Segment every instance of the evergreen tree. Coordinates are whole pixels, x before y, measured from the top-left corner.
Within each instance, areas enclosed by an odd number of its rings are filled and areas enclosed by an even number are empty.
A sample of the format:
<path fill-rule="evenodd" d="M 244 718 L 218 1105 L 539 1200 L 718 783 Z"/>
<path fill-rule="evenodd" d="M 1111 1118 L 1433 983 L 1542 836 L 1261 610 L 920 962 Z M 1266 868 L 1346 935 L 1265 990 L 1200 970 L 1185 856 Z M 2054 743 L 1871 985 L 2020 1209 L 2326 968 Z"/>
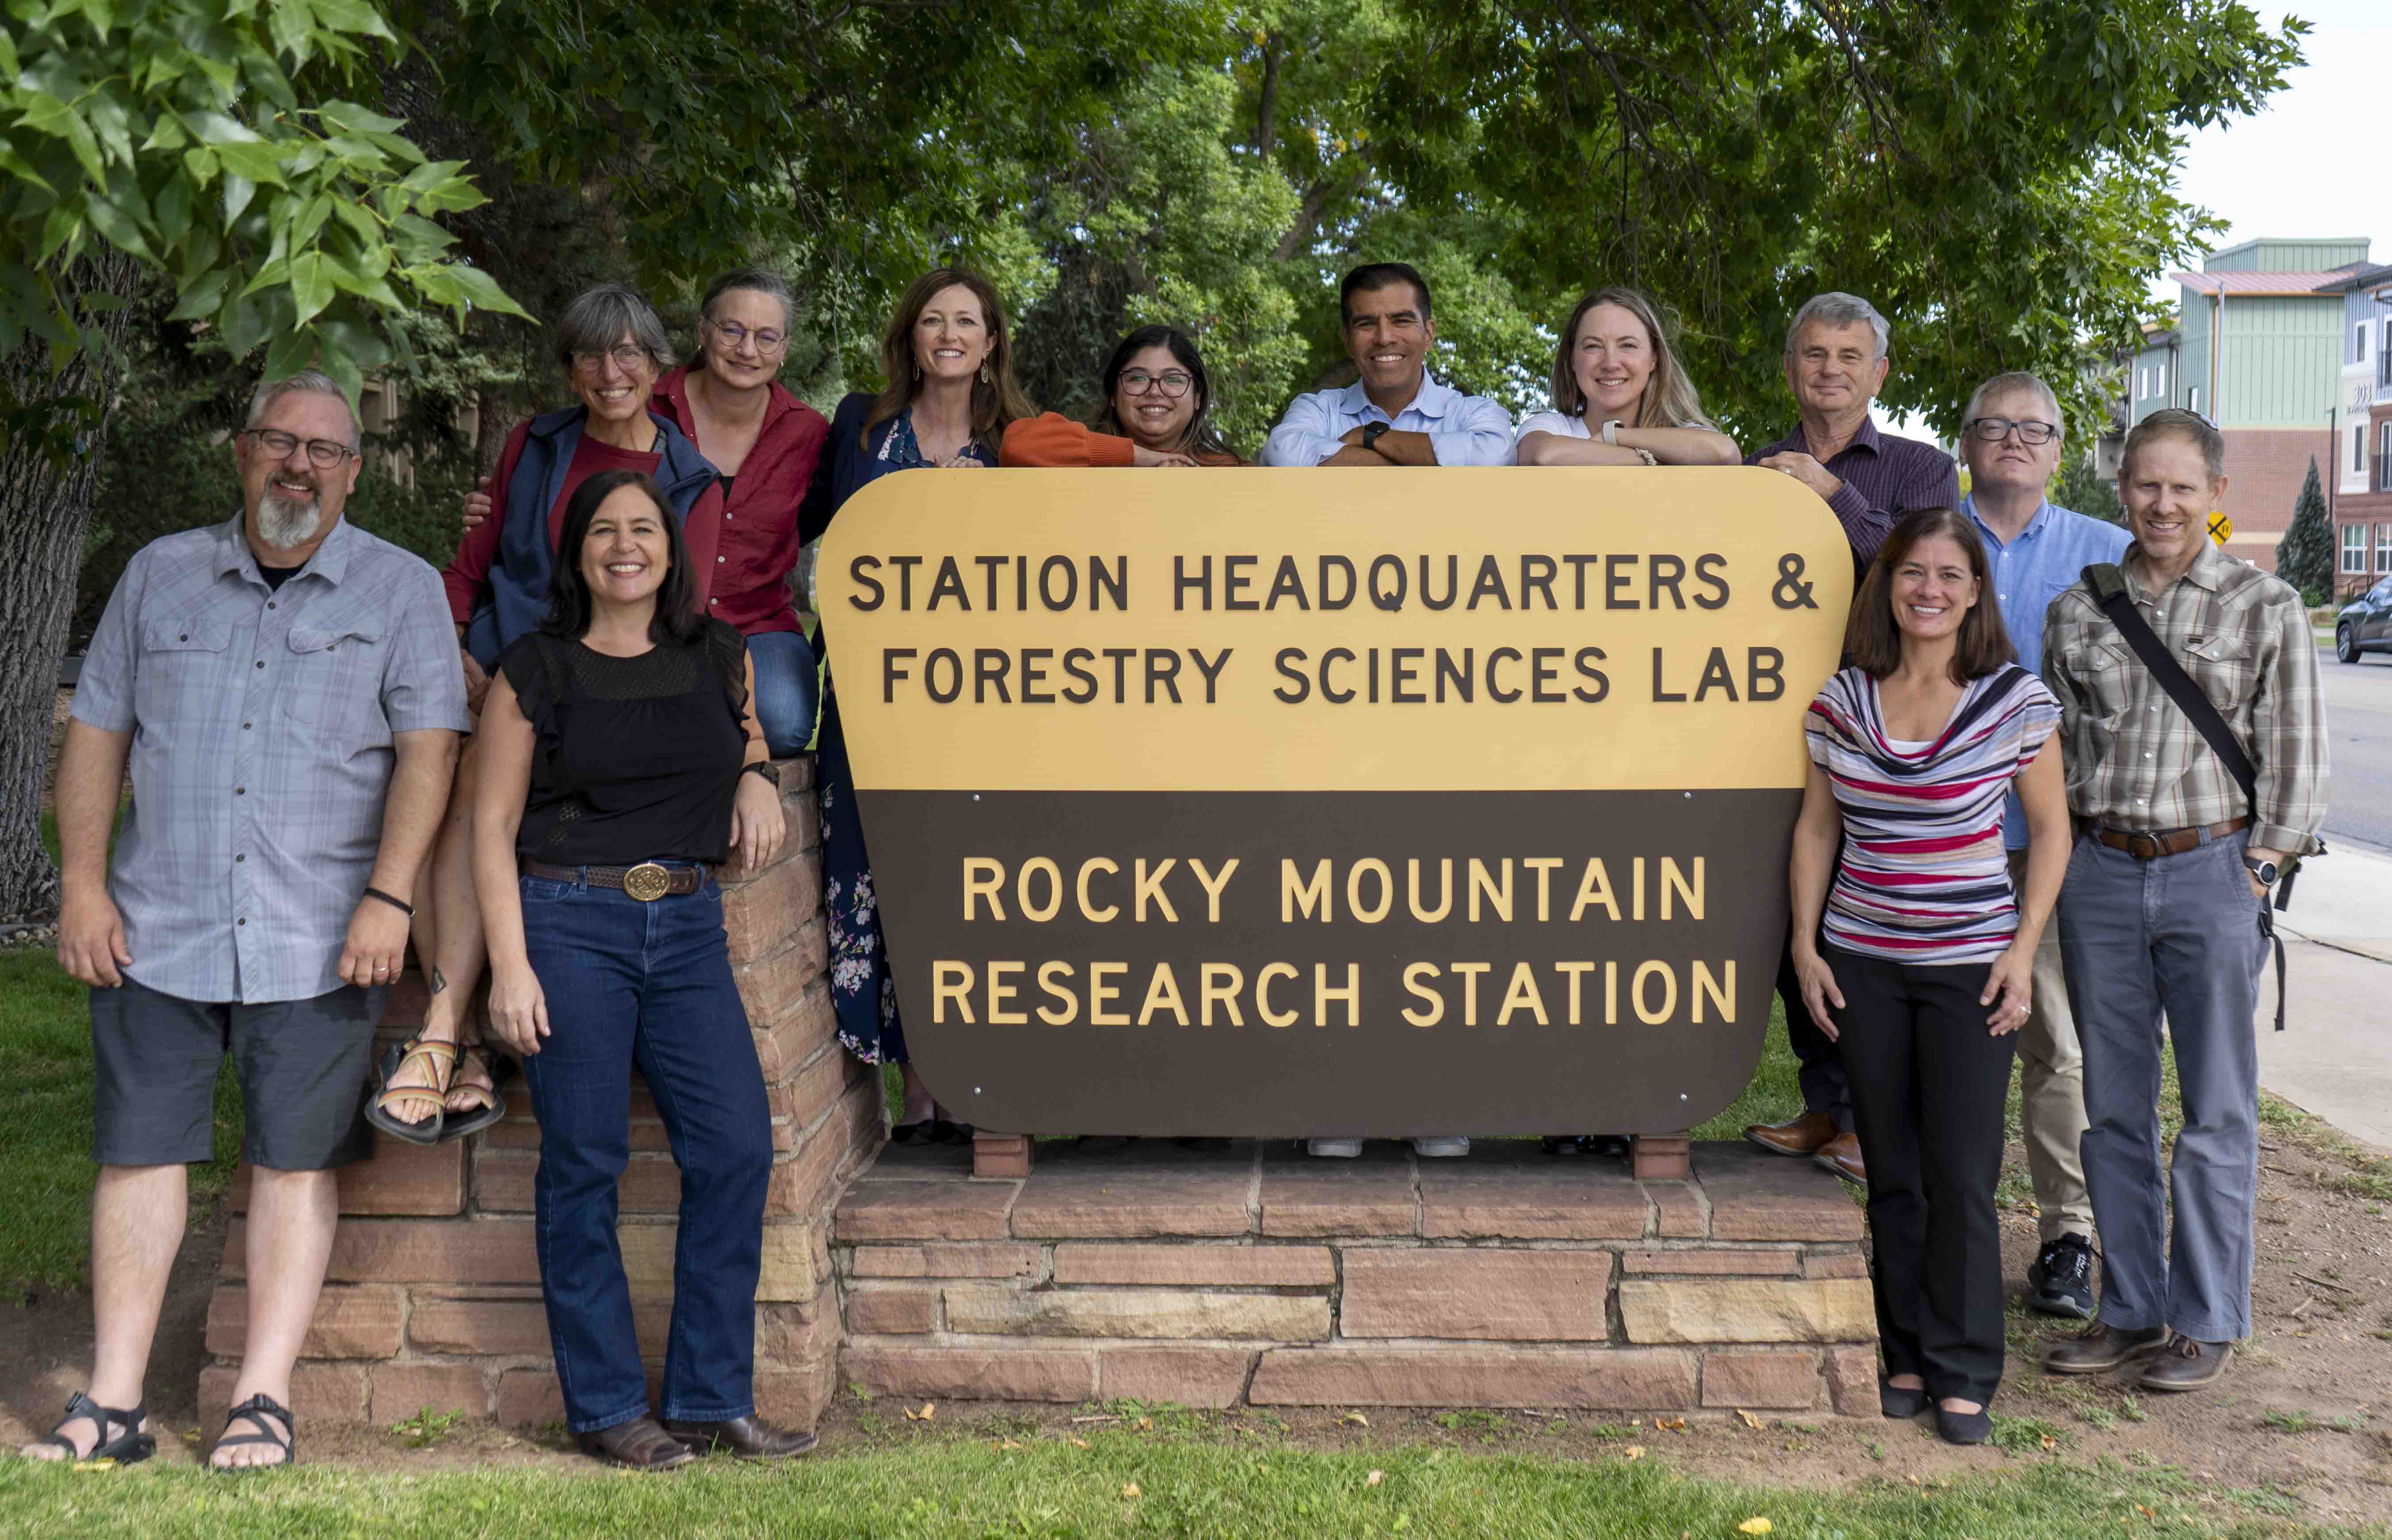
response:
<path fill-rule="evenodd" d="M 2305 483 L 2296 502 L 2294 517 L 2277 549 L 2277 574 L 2317 603 L 2331 594 L 2334 579 L 2334 529 L 2328 518 L 2316 461 L 2312 456 Z"/>

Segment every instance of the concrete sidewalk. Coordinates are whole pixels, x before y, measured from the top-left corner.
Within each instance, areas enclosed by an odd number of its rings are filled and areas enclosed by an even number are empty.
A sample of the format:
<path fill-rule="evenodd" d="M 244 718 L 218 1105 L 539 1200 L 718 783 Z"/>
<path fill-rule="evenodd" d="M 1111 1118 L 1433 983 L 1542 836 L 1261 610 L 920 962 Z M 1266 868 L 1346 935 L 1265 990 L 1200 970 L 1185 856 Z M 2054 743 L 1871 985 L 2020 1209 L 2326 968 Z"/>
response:
<path fill-rule="evenodd" d="M 2262 984 L 2256 1032 L 2261 1082 L 2267 1090 L 2371 1144 L 2392 1150 L 2392 857 L 2348 848 L 2306 864 L 2295 883 L 2293 908 L 2276 915 L 2279 933 L 2284 938 L 2291 989 L 2285 1032 L 2272 1031 L 2277 986 L 2272 962 Z"/>

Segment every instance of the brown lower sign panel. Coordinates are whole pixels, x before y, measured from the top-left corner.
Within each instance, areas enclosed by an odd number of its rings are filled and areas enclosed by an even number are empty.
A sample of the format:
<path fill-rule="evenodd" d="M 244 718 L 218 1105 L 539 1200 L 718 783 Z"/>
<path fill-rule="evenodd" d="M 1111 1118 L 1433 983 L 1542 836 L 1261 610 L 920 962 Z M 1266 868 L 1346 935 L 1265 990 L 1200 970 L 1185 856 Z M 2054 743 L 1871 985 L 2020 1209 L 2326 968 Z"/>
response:
<path fill-rule="evenodd" d="M 1799 790 L 1561 791 L 1134 791 L 911 790 L 865 788 L 860 792 L 906 1042 L 933 1092 L 961 1117 L 1005 1132 L 1264 1136 L 1662 1132 L 1686 1129 L 1728 1106 L 1748 1082 L 1761 1050 L 1788 913 L 1785 869 Z"/>

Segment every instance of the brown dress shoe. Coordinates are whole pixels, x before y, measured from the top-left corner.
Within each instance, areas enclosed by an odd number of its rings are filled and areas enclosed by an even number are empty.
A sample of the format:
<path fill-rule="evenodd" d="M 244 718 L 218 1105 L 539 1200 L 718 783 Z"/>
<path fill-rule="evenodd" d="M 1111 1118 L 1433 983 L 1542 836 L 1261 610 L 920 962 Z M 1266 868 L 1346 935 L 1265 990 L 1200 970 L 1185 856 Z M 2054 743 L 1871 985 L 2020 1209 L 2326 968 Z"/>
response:
<path fill-rule="evenodd" d="M 1747 1140 L 1774 1154 L 1794 1157 L 1809 1157 L 1838 1136 L 1834 1119 L 1826 1113 L 1807 1112 L 1790 1121 L 1776 1125 L 1758 1124 L 1746 1127 L 1744 1136 Z"/>
<path fill-rule="evenodd" d="M 2112 1371 L 2143 1355 L 2157 1352 L 2168 1344 L 2169 1331 L 2164 1325 L 2133 1330 L 2100 1323 L 2057 1344 L 2044 1355 L 2042 1364 L 2047 1372 L 2054 1374 L 2093 1374 Z"/>
<path fill-rule="evenodd" d="M 1821 1146 L 1812 1157 L 1814 1164 L 1851 1182 L 1866 1186 L 1867 1179 L 1861 1148 L 1855 1134 L 1840 1133 Z"/>
<path fill-rule="evenodd" d="M 653 1417 L 644 1416 L 594 1432 L 580 1433 L 577 1438 L 584 1452 L 607 1464 L 633 1469 L 654 1471 L 674 1468 L 693 1462 L 696 1455 L 670 1435 Z"/>
<path fill-rule="evenodd" d="M 2159 1391 L 2185 1391 L 2211 1386 L 2226 1374 L 2232 1349 L 2231 1343 L 2204 1341 L 2179 1335 L 2171 1338 L 2163 1350 L 2150 1358 L 2138 1381 L 2145 1389 Z"/>
<path fill-rule="evenodd" d="M 817 1444 L 816 1434 L 782 1429 L 753 1416 L 721 1421 L 704 1422 L 666 1419 L 662 1430 L 695 1454 L 706 1454 L 718 1446 L 743 1459 L 770 1460 L 802 1456 Z"/>

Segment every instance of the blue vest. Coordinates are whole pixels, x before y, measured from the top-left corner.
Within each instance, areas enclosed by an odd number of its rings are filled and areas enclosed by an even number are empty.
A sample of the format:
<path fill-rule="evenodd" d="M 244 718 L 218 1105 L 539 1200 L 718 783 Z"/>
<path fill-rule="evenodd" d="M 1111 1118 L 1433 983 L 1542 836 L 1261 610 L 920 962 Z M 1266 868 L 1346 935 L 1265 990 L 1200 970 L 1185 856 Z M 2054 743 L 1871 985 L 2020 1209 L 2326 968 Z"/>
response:
<path fill-rule="evenodd" d="M 588 414 L 587 406 L 576 406 L 533 419 L 501 504 L 506 511 L 497 560 L 488 574 L 489 596 L 477 607 L 468 624 L 465 646 L 485 670 L 491 670 L 508 645 L 535 630 L 549 609 L 554 555 L 549 537 L 549 518 L 561 492 Z M 676 517 L 685 523 L 692 506 L 718 478 L 718 473 L 677 425 L 651 411 L 660 459 L 656 476 Z"/>

